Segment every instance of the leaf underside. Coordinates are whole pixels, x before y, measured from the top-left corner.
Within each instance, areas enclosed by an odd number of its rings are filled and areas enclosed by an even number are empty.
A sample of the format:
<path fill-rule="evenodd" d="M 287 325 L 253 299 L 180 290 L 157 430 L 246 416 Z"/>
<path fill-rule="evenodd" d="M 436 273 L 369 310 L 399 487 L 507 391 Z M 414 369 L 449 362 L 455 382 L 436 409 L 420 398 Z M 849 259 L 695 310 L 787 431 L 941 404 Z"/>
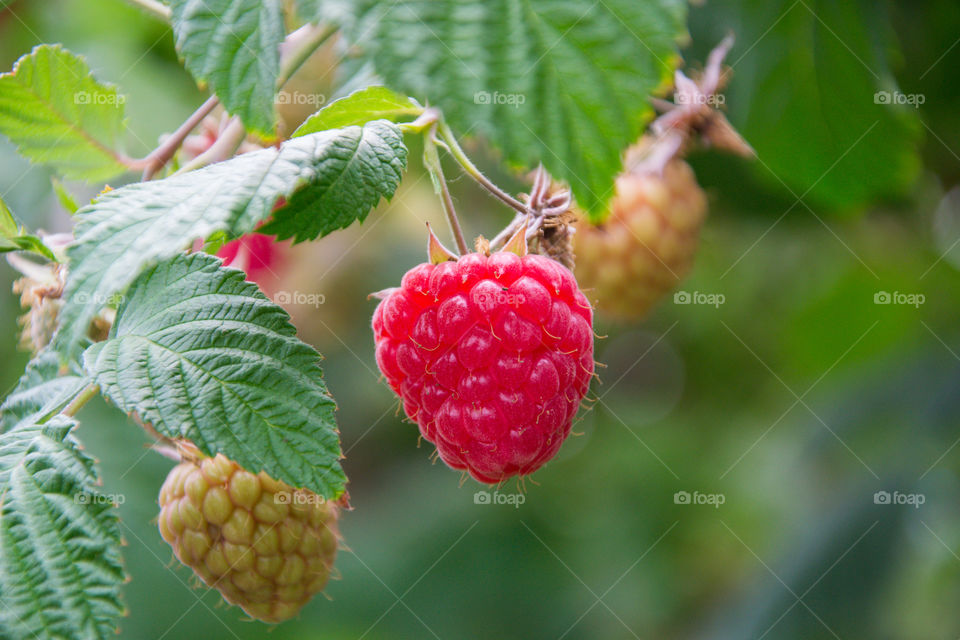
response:
<path fill-rule="evenodd" d="M 232 238 L 253 231 L 257 224 L 269 217 L 279 197 L 287 198 L 288 213 L 279 214 L 275 234 L 305 236 L 293 223 L 309 226 L 307 237 L 339 228 L 365 216 L 381 197 L 391 197 L 406 165 L 406 152 L 399 129 L 390 122 L 376 121 L 366 125 L 326 131 L 290 140 L 279 147 L 255 151 L 199 170 L 161 180 L 134 184 L 111 191 L 77 213 L 76 240 L 68 251 L 70 268 L 67 285 L 67 303 L 62 313 L 62 327 L 56 341 L 58 350 L 73 356 L 93 317 L 116 293 L 121 292 L 147 267 L 182 251 L 194 241 L 223 231 Z M 280 221 L 295 214 L 286 224 Z"/>
<path fill-rule="evenodd" d="M 362 17 L 352 36 L 359 46 L 369 46 L 377 70 L 387 85 L 441 109 L 459 132 L 483 135 L 502 149 L 508 162 L 530 168 L 541 161 L 553 175 L 570 183 L 580 204 L 596 214 L 612 195 L 614 177 L 621 169 L 621 151 L 640 136 L 651 114 L 646 100 L 669 80 L 677 61 L 676 41 L 684 35 L 685 3 L 678 0 L 605 0 L 598 2 L 578 0 L 403 0 L 388 3 L 360 2 Z"/>
<path fill-rule="evenodd" d="M 88 382 L 82 372 L 70 370 L 62 373 L 59 356 L 49 348 L 43 350 L 29 362 L 17 385 L 8 395 L 0 406 L 0 433 L 8 431 L 21 422 L 28 419 L 39 419 L 67 402 L 79 392 Z"/>

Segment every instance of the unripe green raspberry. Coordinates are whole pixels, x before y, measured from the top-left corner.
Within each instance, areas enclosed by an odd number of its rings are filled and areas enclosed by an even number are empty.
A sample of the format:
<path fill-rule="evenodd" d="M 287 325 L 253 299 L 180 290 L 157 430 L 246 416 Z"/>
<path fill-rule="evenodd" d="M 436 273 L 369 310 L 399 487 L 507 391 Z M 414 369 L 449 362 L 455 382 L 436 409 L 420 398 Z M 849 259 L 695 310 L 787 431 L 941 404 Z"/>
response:
<path fill-rule="evenodd" d="M 634 319 L 642 317 L 686 276 L 691 269 L 707 207 L 705 194 L 697 183 L 692 169 L 682 160 L 674 159 L 667 163 L 662 172 L 625 172 L 618 177 L 609 217 L 599 226 L 581 220 L 574 236 L 577 281 L 599 309 L 615 317 Z"/>
<path fill-rule="evenodd" d="M 239 606 L 252 617 L 267 622 L 276 623 L 294 616 L 311 597 L 325 587 L 331 574 L 338 544 L 336 505 L 307 490 L 296 490 L 262 472 L 253 475 L 222 455 L 204 457 L 191 447 L 185 449 L 194 453 L 170 472 L 160 492 L 159 530 L 180 561 L 191 568 L 207 585 L 216 588 L 228 602 Z"/>

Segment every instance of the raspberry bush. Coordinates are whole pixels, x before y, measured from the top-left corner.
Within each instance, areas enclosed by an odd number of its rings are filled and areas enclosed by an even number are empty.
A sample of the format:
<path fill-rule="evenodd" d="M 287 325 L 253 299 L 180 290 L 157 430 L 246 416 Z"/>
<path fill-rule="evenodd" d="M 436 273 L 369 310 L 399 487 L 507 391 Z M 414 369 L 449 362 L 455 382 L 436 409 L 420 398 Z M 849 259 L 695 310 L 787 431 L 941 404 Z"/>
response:
<path fill-rule="evenodd" d="M 178 460 L 159 493 L 159 531 L 180 561 L 254 619 L 272 623 L 291 618 L 328 582 L 338 544 L 339 507 L 349 507 L 334 403 L 321 373 L 319 353 L 300 339 L 285 310 L 269 296 L 283 276 L 284 242 L 310 242 L 364 220 L 378 204 L 393 197 L 408 169 L 408 144 L 416 143 L 458 249 L 451 254 L 431 234 L 430 261 L 394 276 L 400 287 L 382 293 L 372 319 L 377 364 L 406 413 L 447 464 L 486 484 L 531 474 L 557 455 L 594 378 L 593 311 L 581 286 L 595 288 L 599 300 L 636 311 L 655 296 L 623 283 L 672 284 L 650 269 L 658 258 L 678 274 L 688 267 L 703 202 L 674 145 L 665 175 L 667 202 L 622 176 L 612 217 L 608 205 L 624 151 L 644 135 L 660 135 L 648 99 L 669 83 L 684 33 L 684 6 L 671 0 L 539 1 L 505 21 L 495 3 L 453 0 L 343 3 L 314 0 L 129 0 L 170 27 L 177 54 L 200 87 L 211 92 L 187 119 L 141 158 L 126 153 L 125 95 L 96 77 L 84 59 L 58 44 L 39 44 L 0 77 L 0 130 L 25 157 L 67 179 L 91 184 L 99 195 L 79 207 L 62 185 L 57 192 L 74 219 L 70 234 L 32 234 L 0 201 L 0 247 L 24 276 L 16 286 L 25 307 L 22 342 L 34 358 L 0 410 L 0 638 L 111 638 L 123 613 L 119 523 L 92 460 L 80 449 L 75 415 L 92 397 L 102 396 L 147 431 L 157 452 Z M 471 219 L 493 237 L 468 250 L 443 165 L 453 166 L 493 198 Z M 527 193 L 514 195 L 485 176 L 461 145 L 457 131 L 480 135 L 501 152 L 504 166 L 533 176 Z M 340 53 L 323 75 L 334 97 L 287 135 L 299 88 L 314 67 L 305 63 L 320 49 Z M 651 254 L 641 259 L 622 229 L 648 229 Z M 579 234 L 583 284 L 574 279 L 571 239 Z M 710 108 L 698 113 L 698 130 L 725 122 Z M 513 211 L 515 218 L 501 231 L 493 220 L 500 205 Z M 615 249 L 592 240 L 596 233 L 619 234 Z M 457 51 L 487 52 L 468 67 Z M 565 34 L 561 48 L 542 38 L 545 31 Z M 609 262 L 624 272 L 613 279 L 605 275 Z"/>

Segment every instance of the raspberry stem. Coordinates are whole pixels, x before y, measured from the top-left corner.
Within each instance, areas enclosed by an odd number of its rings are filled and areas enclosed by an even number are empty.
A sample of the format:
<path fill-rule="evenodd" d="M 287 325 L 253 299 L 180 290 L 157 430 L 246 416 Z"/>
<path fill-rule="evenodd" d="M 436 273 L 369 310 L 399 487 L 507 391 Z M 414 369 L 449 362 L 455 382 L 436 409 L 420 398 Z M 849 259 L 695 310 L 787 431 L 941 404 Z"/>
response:
<path fill-rule="evenodd" d="M 90 400 L 99 393 L 99 386 L 95 384 L 91 383 L 78 393 L 61 412 L 64 415 L 72 417 Z"/>
<path fill-rule="evenodd" d="M 430 174 L 436 191 L 441 197 L 442 205 L 458 249 L 461 255 L 466 255 L 469 251 L 453 202 L 444 174 L 437 149 L 437 141 L 436 136 L 438 123 L 436 121 L 430 128 L 425 140 L 424 151 L 424 163 Z"/>
<path fill-rule="evenodd" d="M 307 24 L 289 34 L 281 45 L 281 63 L 277 84 L 278 89 L 282 87 L 313 54 L 313 53 L 337 32 L 337 28 L 330 26 L 325 27 L 312 24 Z"/>
<path fill-rule="evenodd" d="M 517 211 L 524 214 L 528 213 L 527 206 L 498 187 L 491 181 L 476 167 L 463 150 L 449 126 L 444 120 L 440 119 L 438 123 L 438 130 L 443 141 L 454 158 L 467 174 L 493 195 L 500 200 Z"/>
<path fill-rule="evenodd" d="M 215 95 L 209 97 L 176 131 L 165 139 L 162 144 L 142 160 L 145 165 L 142 177 L 142 181 L 150 180 L 155 173 L 164 166 L 173 156 L 193 129 L 219 104 L 219 100 Z"/>
<path fill-rule="evenodd" d="M 246 130 L 239 117 L 234 116 L 214 143 L 205 151 L 179 169 L 176 174 L 185 173 L 228 158 L 234 155 L 246 137 Z"/>

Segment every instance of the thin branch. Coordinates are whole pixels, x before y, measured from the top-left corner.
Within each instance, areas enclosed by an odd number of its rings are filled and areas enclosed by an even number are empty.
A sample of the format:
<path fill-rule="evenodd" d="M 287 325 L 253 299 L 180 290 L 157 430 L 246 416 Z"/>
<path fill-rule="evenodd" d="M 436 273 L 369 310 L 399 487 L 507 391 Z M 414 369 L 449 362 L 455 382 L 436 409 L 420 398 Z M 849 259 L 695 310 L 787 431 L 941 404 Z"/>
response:
<path fill-rule="evenodd" d="M 181 146 L 188 135 L 219 104 L 217 96 L 211 96 L 172 134 L 165 139 L 156 149 L 143 159 L 145 166 L 142 180 L 147 181 L 169 161 Z"/>
<path fill-rule="evenodd" d="M 278 77 L 277 88 L 282 87 L 313 54 L 322 45 L 338 31 L 334 26 L 322 26 L 311 24 L 307 24 L 288 35 L 281 47 L 282 53 L 280 71 Z"/>
<path fill-rule="evenodd" d="M 74 397 L 61 413 L 64 415 L 72 417 L 90 400 L 99 393 L 99 386 L 93 383 L 88 385 Z"/>
<path fill-rule="evenodd" d="M 277 86 L 282 87 L 311 55 L 337 31 L 332 27 L 319 27 L 315 25 L 305 25 L 287 36 L 282 46 L 284 50 L 281 57 L 281 66 Z M 142 161 L 135 162 L 145 163 L 144 180 L 148 179 L 151 175 L 165 164 L 180 146 L 185 138 L 193 128 L 217 106 L 219 100 L 213 95 L 173 134 L 159 147 Z M 205 151 L 183 166 L 177 173 L 184 173 L 228 158 L 234 154 L 246 137 L 246 130 L 239 118 L 234 117 L 213 144 Z"/>
<path fill-rule="evenodd" d="M 231 157 L 236 151 L 246 137 L 246 130 L 238 117 L 233 117 L 216 141 L 205 151 L 179 169 L 175 175 L 188 172 Z"/>

